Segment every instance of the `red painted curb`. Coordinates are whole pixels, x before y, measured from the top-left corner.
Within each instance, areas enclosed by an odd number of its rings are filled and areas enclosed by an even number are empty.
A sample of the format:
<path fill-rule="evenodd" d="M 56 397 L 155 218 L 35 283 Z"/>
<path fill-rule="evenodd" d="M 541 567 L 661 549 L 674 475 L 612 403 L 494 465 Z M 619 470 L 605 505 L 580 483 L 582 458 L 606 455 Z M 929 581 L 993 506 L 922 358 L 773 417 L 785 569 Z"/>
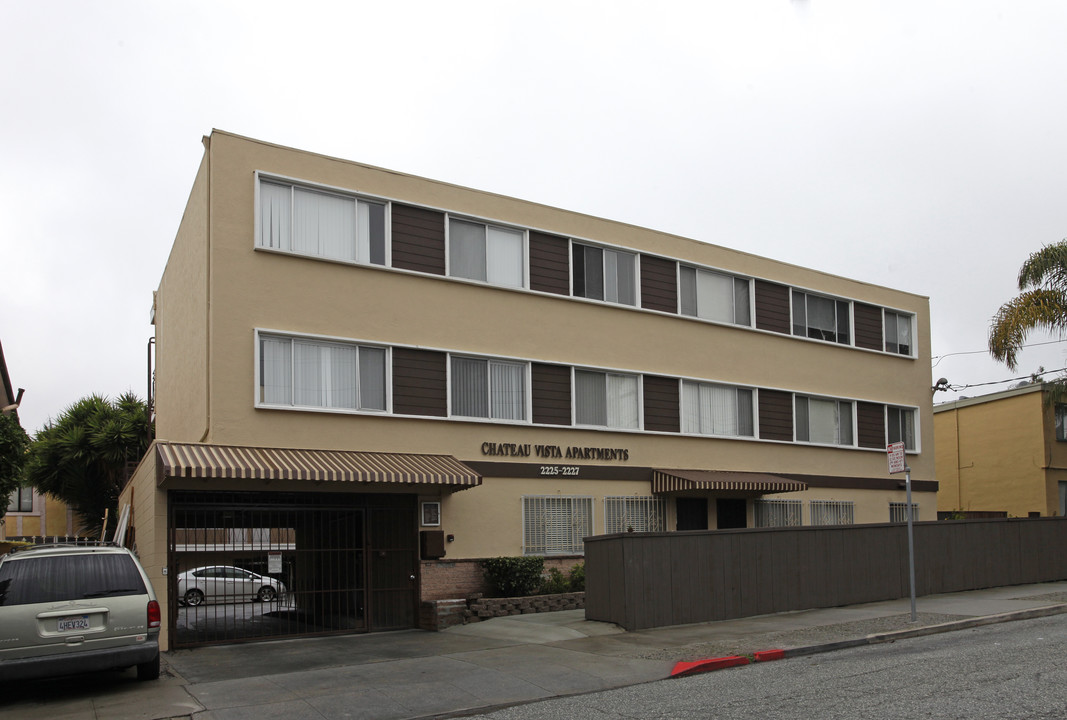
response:
<path fill-rule="evenodd" d="M 707 659 L 689 662 L 677 662 L 671 673 L 670 677 L 680 677 L 723 669 L 729 667 L 740 666 L 749 664 L 749 658 L 741 656 L 730 656 L 726 657 Z"/>
<path fill-rule="evenodd" d="M 763 662 L 783 659 L 785 656 L 785 651 L 781 649 L 775 649 L 773 650 L 759 651 L 754 654 L 754 658 L 756 662 Z"/>

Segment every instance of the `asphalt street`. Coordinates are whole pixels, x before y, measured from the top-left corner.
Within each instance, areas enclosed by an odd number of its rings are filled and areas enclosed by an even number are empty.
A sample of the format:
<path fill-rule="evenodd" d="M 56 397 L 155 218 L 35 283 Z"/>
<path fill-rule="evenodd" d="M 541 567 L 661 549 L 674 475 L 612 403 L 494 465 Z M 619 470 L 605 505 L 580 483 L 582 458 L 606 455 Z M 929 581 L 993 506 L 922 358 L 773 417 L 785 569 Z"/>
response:
<path fill-rule="evenodd" d="M 579 717 L 591 720 L 650 718 L 738 720 L 758 718 L 856 718 L 887 720 L 920 718 L 971 719 L 979 718 L 1058 719 L 1067 718 L 1067 615 L 1058 615 L 922 637 L 722 670 L 711 673 L 524 705 L 472 717 L 496 720 L 542 720 Z"/>

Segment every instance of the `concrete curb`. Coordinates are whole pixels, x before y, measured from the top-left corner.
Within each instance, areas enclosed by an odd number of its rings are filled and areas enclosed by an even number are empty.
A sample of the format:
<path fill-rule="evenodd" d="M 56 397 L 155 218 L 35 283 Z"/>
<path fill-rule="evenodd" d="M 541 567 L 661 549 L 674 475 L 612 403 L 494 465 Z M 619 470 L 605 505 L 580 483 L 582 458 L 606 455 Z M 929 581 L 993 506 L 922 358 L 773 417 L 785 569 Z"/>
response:
<path fill-rule="evenodd" d="M 900 640 L 950 632 L 1006 622 L 1052 616 L 1067 613 L 1067 603 L 978 617 L 909 629 L 873 634 L 864 637 L 781 650 L 765 650 L 756 652 L 752 657 L 757 663 L 782 659 L 807 656 L 856 647 L 894 642 Z M 668 678 L 686 677 L 702 673 L 749 664 L 749 656 L 729 656 L 676 663 Z"/>

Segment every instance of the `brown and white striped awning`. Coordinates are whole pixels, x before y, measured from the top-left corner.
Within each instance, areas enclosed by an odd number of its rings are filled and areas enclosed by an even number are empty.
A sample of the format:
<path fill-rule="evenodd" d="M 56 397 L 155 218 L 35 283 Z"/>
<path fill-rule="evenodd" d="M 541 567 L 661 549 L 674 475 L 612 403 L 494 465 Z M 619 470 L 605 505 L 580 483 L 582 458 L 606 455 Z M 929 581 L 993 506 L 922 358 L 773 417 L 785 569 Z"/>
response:
<path fill-rule="evenodd" d="M 352 451 L 250 447 L 194 443 L 180 443 L 160 441 L 155 444 L 160 464 L 159 486 L 172 478 L 215 478 L 269 480 L 295 480 L 344 483 L 382 483 L 408 485 L 433 485 L 450 486 L 457 490 L 481 485 L 482 476 L 450 455 L 362 452 Z"/>
<path fill-rule="evenodd" d="M 807 484 L 801 481 L 770 474 L 746 472 L 653 469 L 652 486 L 652 493 L 666 493 L 695 490 L 716 491 L 743 491 L 761 493 L 777 493 L 802 491 L 807 489 Z"/>

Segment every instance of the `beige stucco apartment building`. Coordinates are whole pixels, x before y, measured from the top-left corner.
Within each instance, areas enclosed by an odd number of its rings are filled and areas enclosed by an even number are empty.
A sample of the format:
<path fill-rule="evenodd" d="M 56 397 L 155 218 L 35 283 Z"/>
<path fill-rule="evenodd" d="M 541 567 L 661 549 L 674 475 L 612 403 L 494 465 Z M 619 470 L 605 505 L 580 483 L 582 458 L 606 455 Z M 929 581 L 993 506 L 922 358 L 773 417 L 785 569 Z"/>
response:
<path fill-rule="evenodd" d="M 903 518 L 903 476 L 887 473 L 886 442 L 906 441 L 919 519 L 934 519 L 935 499 L 927 298 L 802 268 L 695 240 L 214 131 L 204 142 L 205 153 L 155 299 L 157 441 L 124 493 L 137 550 L 170 607 L 170 635 L 178 645 L 227 639 L 203 630 L 202 606 L 180 605 L 189 584 L 176 578 L 194 566 L 237 566 L 285 580 L 291 603 L 267 614 L 302 632 L 414 627 L 420 601 L 460 596 L 480 586 L 479 558 L 535 554 L 575 561 L 587 535 L 630 531 L 715 529 L 780 524 L 871 523 Z"/>
<path fill-rule="evenodd" d="M 934 429 L 938 449 L 936 466 L 939 488 L 937 498 L 939 515 L 953 517 L 1041 517 L 1067 514 L 1067 405 L 1048 402 L 1048 391 L 1043 384 L 1037 383 L 986 395 L 939 404 L 934 409 Z"/>

